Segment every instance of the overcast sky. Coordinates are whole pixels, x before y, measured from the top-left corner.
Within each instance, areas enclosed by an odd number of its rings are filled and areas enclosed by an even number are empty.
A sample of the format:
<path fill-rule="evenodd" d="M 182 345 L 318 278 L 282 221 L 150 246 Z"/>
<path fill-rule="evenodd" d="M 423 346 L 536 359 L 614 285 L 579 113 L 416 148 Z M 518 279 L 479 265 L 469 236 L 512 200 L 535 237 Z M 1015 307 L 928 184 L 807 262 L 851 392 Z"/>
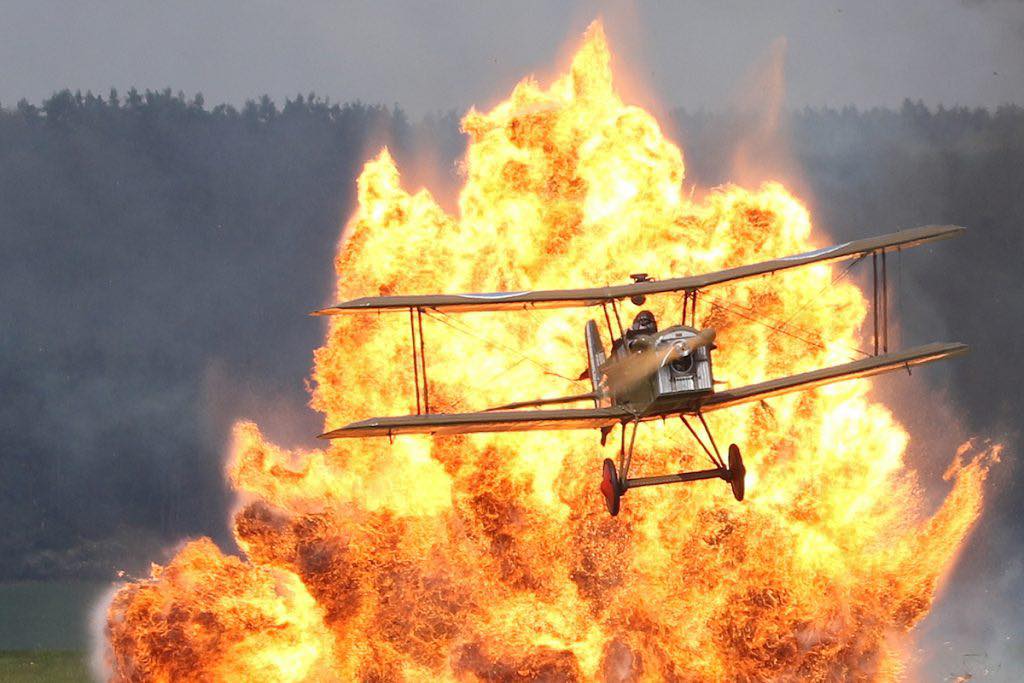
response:
<path fill-rule="evenodd" d="M 207 101 L 238 103 L 265 92 L 278 99 L 313 90 L 334 100 L 399 103 L 414 114 L 494 103 L 524 74 L 550 75 L 588 23 L 601 13 L 621 66 L 631 72 L 633 82 L 662 105 L 717 108 L 735 100 L 747 74 L 765 61 L 779 38 L 784 38 L 788 105 L 897 105 L 906 97 L 942 104 L 994 105 L 1021 100 L 1024 89 L 1024 3 L 1019 0 L 828 0 L 604 3 L 592 2 L 472 2 L 465 0 L 422 2 L 376 2 L 223 0 L 197 2 L 4 0 L 0 5 L 0 104 L 10 106 L 23 97 L 35 102 L 64 87 L 105 93 L 110 87 L 164 88 L 203 93 Z"/>

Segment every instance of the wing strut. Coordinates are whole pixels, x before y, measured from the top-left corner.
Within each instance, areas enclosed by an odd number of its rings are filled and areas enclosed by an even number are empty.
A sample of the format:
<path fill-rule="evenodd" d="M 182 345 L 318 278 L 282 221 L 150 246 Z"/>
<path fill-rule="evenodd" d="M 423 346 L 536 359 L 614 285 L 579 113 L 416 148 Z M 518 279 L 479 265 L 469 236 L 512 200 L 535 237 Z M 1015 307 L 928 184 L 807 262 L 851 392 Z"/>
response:
<path fill-rule="evenodd" d="M 423 392 L 424 412 L 428 414 L 430 413 L 428 376 L 426 362 L 422 317 L 423 317 L 423 309 L 418 307 L 417 311 L 420 353 L 420 361 L 423 372 Z"/>
<path fill-rule="evenodd" d="M 416 351 L 416 335 L 413 309 L 409 308 L 411 342 L 416 400 L 416 415 L 422 414 L 421 407 L 421 399 L 419 371 L 418 355 Z"/>
<path fill-rule="evenodd" d="M 872 303 L 873 325 L 873 347 L 875 356 L 879 355 L 880 347 L 883 354 L 888 352 L 888 298 L 886 250 L 872 251 L 872 272 L 873 294 Z M 882 257 L 879 259 L 879 251 Z M 879 260 L 881 264 L 879 269 Z"/>
<path fill-rule="evenodd" d="M 888 294 L 886 252 L 882 249 L 880 260 L 878 251 L 872 253 L 873 288 L 874 351 L 877 356 L 881 347 L 882 353 L 887 353 L 889 337 L 888 332 Z M 879 259 L 882 264 L 879 270 Z"/>
<path fill-rule="evenodd" d="M 416 400 L 416 415 L 430 414 L 429 393 L 429 385 L 427 372 L 422 318 L 423 314 L 422 308 L 415 308 L 409 307 L 411 344 Z"/>
<path fill-rule="evenodd" d="M 699 290 L 686 290 L 684 295 L 682 310 L 682 325 L 686 326 L 697 327 L 697 300 Z M 689 313 L 689 323 L 688 320 L 688 311 Z"/>

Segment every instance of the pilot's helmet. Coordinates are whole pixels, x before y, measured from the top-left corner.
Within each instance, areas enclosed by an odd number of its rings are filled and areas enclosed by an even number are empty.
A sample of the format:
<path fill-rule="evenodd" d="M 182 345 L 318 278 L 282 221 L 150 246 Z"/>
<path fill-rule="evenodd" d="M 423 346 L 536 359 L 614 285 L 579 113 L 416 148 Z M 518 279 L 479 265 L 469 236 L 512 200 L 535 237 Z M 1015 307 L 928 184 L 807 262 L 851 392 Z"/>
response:
<path fill-rule="evenodd" d="M 655 334 L 657 331 L 657 324 L 654 314 L 647 310 L 643 310 L 635 318 L 631 327 L 635 334 Z"/>

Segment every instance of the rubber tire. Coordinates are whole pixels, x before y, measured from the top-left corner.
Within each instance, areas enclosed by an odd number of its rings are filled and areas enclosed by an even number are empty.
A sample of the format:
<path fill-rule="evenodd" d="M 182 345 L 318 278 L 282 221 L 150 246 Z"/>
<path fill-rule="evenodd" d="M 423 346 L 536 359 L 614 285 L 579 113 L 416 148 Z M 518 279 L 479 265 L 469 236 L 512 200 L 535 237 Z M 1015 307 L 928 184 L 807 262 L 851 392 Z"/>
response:
<path fill-rule="evenodd" d="M 743 501 L 745 492 L 745 477 L 746 471 L 739 448 L 736 444 L 730 444 L 728 452 L 728 461 L 730 476 L 730 484 L 733 494 L 737 501 Z"/>
<path fill-rule="evenodd" d="M 621 494 L 621 488 L 617 471 L 614 463 L 611 459 L 606 458 L 603 463 L 603 474 L 600 489 L 602 495 L 605 501 L 606 508 L 611 516 L 617 516 L 620 508 Z"/>

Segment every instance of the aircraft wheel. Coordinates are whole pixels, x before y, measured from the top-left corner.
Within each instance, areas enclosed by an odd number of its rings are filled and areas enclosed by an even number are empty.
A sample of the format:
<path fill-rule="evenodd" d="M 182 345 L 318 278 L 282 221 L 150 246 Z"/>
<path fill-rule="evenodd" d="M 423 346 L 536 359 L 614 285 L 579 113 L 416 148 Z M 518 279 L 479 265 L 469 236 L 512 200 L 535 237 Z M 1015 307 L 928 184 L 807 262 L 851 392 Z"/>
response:
<path fill-rule="evenodd" d="M 746 471 L 743 462 L 740 450 L 736 444 L 730 444 L 728 452 L 728 461 L 731 489 L 737 501 L 741 501 L 744 499 L 745 487 L 745 475 Z"/>
<path fill-rule="evenodd" d="M 615 516 L 619 513 L 622 491 L 618 475 L 614 462 L 610 459 L 606 458 L 603 463 L 603 475 L 600 490 L 604 498 L 607 509 L 611 516 Z"/>

